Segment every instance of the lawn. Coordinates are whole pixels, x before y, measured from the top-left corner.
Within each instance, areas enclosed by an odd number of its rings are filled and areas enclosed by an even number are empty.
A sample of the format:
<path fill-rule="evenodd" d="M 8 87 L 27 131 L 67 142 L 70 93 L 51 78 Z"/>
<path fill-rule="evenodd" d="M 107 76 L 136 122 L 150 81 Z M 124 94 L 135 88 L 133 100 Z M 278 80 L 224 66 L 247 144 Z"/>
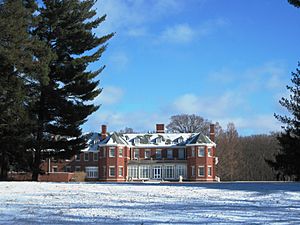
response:
<path fill-rule="evenodd" d="M 179 184 L 135 184 L 129 183 L 125 184 L 107 183 L 49 183 L 27 182 L 0 182 L 0 224 L 90 224 L 94 223 L 103 224 L 221 224 L 300 224 L 300 183 L 223 183 Z"/>

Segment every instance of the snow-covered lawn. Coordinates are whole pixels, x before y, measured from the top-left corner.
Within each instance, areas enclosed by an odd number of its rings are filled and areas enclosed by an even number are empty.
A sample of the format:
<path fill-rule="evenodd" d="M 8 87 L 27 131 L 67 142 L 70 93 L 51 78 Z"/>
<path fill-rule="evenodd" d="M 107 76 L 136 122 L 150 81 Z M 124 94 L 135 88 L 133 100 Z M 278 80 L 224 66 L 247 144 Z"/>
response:
<path fill-rule="evenodd" d="M 155 184 L 133 184 L 89 183 L 48 183 L 26 182 L 0 182 L 0 224 L 124 224 L 202 224 L 220 224 L 224 223 L 231 224 L 300 224 L 300 183 L 214 183 L 192 184 L 165 184 L 161 185 Z"/>

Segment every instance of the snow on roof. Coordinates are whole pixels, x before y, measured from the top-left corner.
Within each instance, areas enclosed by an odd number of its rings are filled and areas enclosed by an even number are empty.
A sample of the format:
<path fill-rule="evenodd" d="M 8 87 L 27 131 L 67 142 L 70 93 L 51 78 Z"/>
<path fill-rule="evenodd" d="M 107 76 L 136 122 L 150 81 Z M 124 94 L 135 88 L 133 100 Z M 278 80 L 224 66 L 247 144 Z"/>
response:
<path fill-rule="evenodd" d="M 174 146 L 197 145 L 208 145 L 215 146 L 216 144 L 210 140 L 207 136 L 199 133 L 138 133 L 120 134 L 115 132 L 109 135 L 108 135 L 106 139 L 102 140 L 98 145 L 124 145 L 131 146 L 150 147 L 154 147 L 161 146 L 159 147 L 170 146 Z"/>

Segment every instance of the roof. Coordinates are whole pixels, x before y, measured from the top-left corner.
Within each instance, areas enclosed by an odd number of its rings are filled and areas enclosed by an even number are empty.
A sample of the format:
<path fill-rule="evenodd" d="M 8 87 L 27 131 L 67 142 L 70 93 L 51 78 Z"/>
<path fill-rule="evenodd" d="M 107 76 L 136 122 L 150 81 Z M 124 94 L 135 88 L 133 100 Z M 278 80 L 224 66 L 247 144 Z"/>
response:
<path fill-rule="evenodd" d="M 204 145 L 213 146 L 217 145 L 213 142 L 206 136 L 200 133 L 148 133 L 122 134 L 115 132 L 109 135 L 103 140 L 99 142 L 99 145 L 105 146 L 125 145 L 130 147 L 134 146 L 145 147 L 166 147 L 170 146 L 171 147 L 191 145 Z"/>

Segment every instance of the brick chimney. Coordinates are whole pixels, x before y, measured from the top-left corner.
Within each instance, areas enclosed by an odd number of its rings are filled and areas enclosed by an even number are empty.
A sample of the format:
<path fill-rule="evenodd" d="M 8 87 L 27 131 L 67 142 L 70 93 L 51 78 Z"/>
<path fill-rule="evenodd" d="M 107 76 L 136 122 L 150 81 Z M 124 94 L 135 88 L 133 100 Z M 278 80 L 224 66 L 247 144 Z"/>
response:
<path fill-rule="evenodd" d="M 210 124 L 210 140 L 214 142 L 215 142 L 215 124 Z"/>
<path fill-rule="evenodd" d="M 164 129 L 164 124 L 156 124 L 156 133 L 164 133 L 165 132 Z"/>
<path fill-rule="evenodd" d="M 104 140 L 107 136 L 107 126 L 106 125 L 102 125 L 101 128 L 101 139 Z"/>

